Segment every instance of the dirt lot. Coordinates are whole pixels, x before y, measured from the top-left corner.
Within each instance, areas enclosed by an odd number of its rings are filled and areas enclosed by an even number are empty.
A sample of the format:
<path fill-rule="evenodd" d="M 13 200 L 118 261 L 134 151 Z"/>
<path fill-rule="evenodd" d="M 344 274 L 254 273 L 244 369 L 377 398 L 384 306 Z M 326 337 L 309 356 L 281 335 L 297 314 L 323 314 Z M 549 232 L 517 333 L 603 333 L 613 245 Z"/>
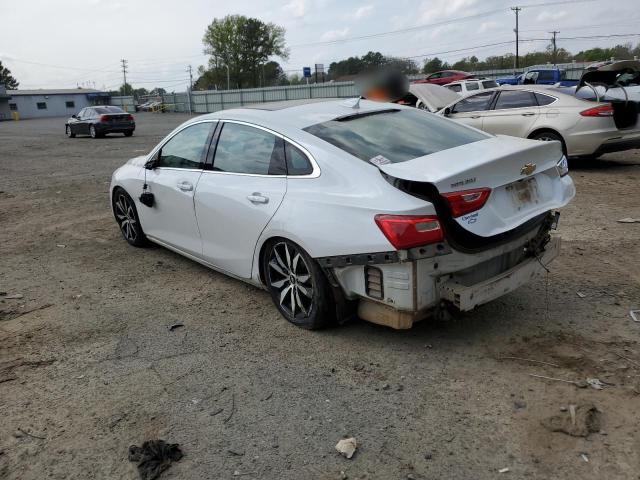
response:
<path fill-rule="evenodd" d="M 161 248 L 134 249 L 122 239 L 110 212 L 107 194 L 111 172 L 129 158 L 147 151 L 186 116 L 140 114 L 135 137 L 65 139 L 62 119 L 0 123 L 0 293 L 0 377 L 0 479 L 137 479 L 136 466 L 127 460 L 127 447 L 156 437 L 180 444 L 185 454 L 162 478 L 197 479 L 249 478 L 272 479 L 436 479 L 445 478 L 640 479 L 640 325 L 630 320 L 629 309 L 640 308 L 640 224 L 617 223 L 623 217 L 640 218 L 640 151 L 609 155 L 600 160 L 571 165 L 579 195 L 562 213 L 559 229 L 565 241 L 563 253 L 545 278 L 450 323 L 424 322 L 403 333 L 359 321 L 331 330 L 308 333 L 281 320 L 267 293 L 223 276 Z M 552 415 L 570 419 L 569 405 L 596 405 L 601 423 L 586 439 L 552 431 L 542 423 Z M 333 448 L 342 436 L 356 436 L 360 448 L 350 461 L 338 455 Z M 602 391 L 529 376 L 530 373 L 575 381 L 596 378 L 608 384 Z M 178 321 L 185 326 L 172 332 L 167 328 Z"/>

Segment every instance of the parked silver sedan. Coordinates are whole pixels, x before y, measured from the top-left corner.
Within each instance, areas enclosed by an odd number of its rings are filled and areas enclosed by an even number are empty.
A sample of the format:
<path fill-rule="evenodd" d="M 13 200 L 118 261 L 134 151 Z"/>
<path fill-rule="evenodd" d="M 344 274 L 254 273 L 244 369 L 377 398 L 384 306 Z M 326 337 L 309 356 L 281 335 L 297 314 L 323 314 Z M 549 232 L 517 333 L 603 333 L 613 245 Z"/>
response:
<path fill-rule="evenodd" d="M 578 98 L 553 87 L 537 86 L 505 86 L 495 89 L 486 90 L 452 101 L 443 108 L 439 105 L 439 114 L 489 133 L 508 135 L 525 138 L 560 142 L 567 157 L 596 156 L 609 152 L 640 148 L 640 126 L 637 121 L 638 107 L 621 109 L 615 104 L 606 101 L 596 102 Z"/>

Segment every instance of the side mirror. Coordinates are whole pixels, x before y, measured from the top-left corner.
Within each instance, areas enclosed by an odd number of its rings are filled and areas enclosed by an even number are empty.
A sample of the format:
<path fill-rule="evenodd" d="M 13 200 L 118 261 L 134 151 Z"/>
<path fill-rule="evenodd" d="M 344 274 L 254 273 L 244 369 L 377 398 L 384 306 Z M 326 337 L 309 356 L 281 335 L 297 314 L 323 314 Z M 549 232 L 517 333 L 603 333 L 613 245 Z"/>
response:
<path fill-rule="evenodd" d="M 73 113 L 72 118 L 77 119 L 78 117 L 75 113 L 74 115 Z"/>
<path fill-rule="evenodd" d="M 152 170 L 156 168 L 158 164 L 161 152 L 157 152 L 156 155 L 145 163 L 144 168 L 148 170 Z"/>
<path fill-rule="evenodd" d="M 451 113 L 451 109 L 452 108 L 448 107 L 446 109 L 445 107 L 444 113 L 443 111 L 444 115 L 445 116 L 449 116 Z"/>

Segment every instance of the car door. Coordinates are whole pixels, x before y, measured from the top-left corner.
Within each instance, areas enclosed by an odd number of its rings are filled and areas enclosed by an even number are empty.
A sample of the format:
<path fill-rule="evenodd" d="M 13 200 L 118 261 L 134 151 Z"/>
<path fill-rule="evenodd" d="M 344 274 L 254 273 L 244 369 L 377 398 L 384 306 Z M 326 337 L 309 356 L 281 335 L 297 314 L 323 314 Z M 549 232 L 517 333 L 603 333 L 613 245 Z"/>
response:
<path fill-rule="evenodd" d="M 250 278 L 254 253 L 258 238 L 281 204 L 286 191 L 286 174 L 283 137 L 270 130 L 242 122 L 224 121 L 218 138 L 212 167 L 203 172 L 195 194 L 195 210 L 202 238 L 204 259 L 218 268 L 242 278 Z"/>
<path fill-rule="evenodd" d="M 493 91 L 490 92 L 482 92 L 464 98 L 449 108 L 450 110 L 448 117 L 465 124 L 479 129 L 483 129 L 483 118 L 489 109 L 494 93 Z"/>
<path fill-rule="evenodd" d="M 70 129 L 73 134 L 77 134 L 81 133 L 80 130 L 80 121 L 86 109 L 87 108 L 83 109 L 77 114 L 73 117 L 69 119 L 68 124 Z"/>
<path fill-rule="evenodd" d="M 194 208 L 194 194 L 203 169 L 208 149 L 216 122 L 206 121 L 188 125 L 179 131 L 163 144 L 154 156 L 155 168 L 146 171 L 146 180 L 149 190 L 154 196 L 154 207 L 139 206 L 139 213 L 143 229 L 148 236 L 184 252 L 200 257 L 202 253 L 202 245 Z"/>
<path fill-rule="evenodd" d="M 89 113 L 90 108 L 85 108 L 79 113 L 76 124 L 74 125 L 75 129 L 75 133 L 80 134 L 88 134 L 88 129 L 87 120 Z"/>
<path fill-rule="evenodd" d="M 505 90 L 498 92 L 498 97 L 494 101 L 494 107 L 484 115 L 483 130 L 490 133 L 509 135 L 519 137 L 526 137 L 539 116 L 539 107 L 532 92 L 524 90 Z"/>

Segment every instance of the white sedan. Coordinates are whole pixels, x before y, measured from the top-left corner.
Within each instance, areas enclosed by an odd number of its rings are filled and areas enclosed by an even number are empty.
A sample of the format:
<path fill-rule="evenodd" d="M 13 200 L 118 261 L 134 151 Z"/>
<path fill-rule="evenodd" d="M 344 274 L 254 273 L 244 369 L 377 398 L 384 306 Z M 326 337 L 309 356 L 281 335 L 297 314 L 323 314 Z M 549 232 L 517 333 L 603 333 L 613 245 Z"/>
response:
<path fill-rule="evenodd" d="M 559 253 L 559 237 L 549 235 L 559 219 L 556 210 L 571 201 L 575 191 L 559 144 L 490 135 L 414 108 L 362 100 L 326 100 L 267 104 L 200 116 L 177 127 L 147 155 L 132 159 L 113 173 L 110 191 L 113 211 L 124 238 L 134 247 L 152 241 L 214 269 L 268 290 L 277 308 L 288 321 L 305 328 L 319 328 L 356 314 L 366 320 L 396 328 L 409 328 L 416 320 L 457 310 L 469 311 L 526 283 Z"/>
<path fill-rule="evenodd" d="M 509 135 L 540 140 L 560 142 L 566 155 L 570 157 L 589 156 L 597 156 L 609 152 L 621 151 L 640 147 L 640 127 L 637 104 L 630 101 L 626 106 L 621 103 L 605 101 L 595 102 L 578 98 L 571 92 L 565 94 L 565 89 L 542 86 L 503 86 L 497 89 L 486 90 L 453 101 L 441 109 L 438 113 L 489 133 Z"/>

